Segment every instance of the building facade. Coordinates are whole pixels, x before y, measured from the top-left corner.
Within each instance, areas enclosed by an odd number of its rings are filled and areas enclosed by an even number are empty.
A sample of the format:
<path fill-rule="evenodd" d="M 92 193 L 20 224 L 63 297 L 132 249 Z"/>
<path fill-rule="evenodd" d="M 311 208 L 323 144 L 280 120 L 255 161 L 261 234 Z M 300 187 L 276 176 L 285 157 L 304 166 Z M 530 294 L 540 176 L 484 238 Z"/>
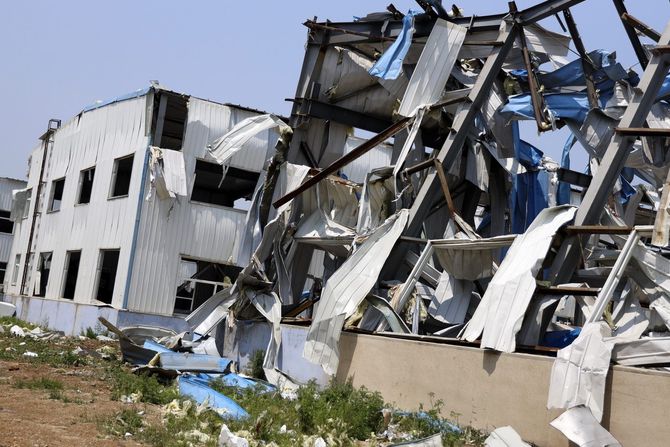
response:
<path fill-rule="evenodd" d="M 11 212 L 13 191 L 22 189 L 26 187 L 27 183 L 26 181 L 10 178 L 0 178 L 0 292 L 4 283 L 5 275 L 8 269 L 10 260 L 14 229 L 14 223 L 11 217 Z"/>
<path fill-rule="evenodd" d="M 207 146 L 242 120 L 263 113 L 233 105 L 216 103 L 180 94 L 154 86 L 125 96 L 89 107 L 62 125 L 54 124 L 30 155 L 28 184 L 13 203 L 14 239 L 8 258 L 9 265 L 4 282 L 5 294 L 110 306 L 137 312 L 164 315 L 187 314 L 219 289 L 235 279 L 241 267 L 234 265 L 233 255 L 239 229 L 243 228 L 250 198 L 260 179 L 265 162 L 272 155 L 278 135 L 273 129 L 260 133 L 232 158 L 225 172 L 208 153 Z M 152 181 L 155 153 L 162 154 L 162 160 L 177 159 L 182 164 L 180 181 L 185 182 L 185 195 L 160 196 Z"/>

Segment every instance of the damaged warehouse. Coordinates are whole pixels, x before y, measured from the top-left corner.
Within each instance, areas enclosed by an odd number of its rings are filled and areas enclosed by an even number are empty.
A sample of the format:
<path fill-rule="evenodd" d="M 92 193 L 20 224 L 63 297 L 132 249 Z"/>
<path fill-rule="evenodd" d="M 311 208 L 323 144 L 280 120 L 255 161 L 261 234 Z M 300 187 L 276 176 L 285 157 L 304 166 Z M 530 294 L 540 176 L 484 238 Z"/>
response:
<path fill-rule="evenodd" d="M 114 289 L 109 302 L 119 308 L 160 314 L 185 313 L 185 332 L 151 331 L 138 337 L 117 320 L 103 323 L 120 337 L 125 358 L 148 371 L 221 372 L 232 362 L 247 365 L 254 349 L 264 349 L 263 369 L 269 382 L 289 398 L 310 379 L 324 385 L 331 377 L 371 388 L 407 407 L 415 407 L 433 393 L 475 428 L 495 429 L 486 445 L 522 445 L 569 446 L 664 445 L 670 433 L 663 422 L 670 381 L 670 219 L 670 160 L 667 156 L 670 133 L 670 24 L 659 34 L 628 13 L 621 0 L 612 1 L 639 60 L 640 72 L 624 68 L 609 49 L 586 50 L 570 8 L 586 0 L 549 0 L 520 11 L 512 1 L 499 15 L 465 17 L 457 7 L 447 10 L 436 1 L 420 1 L 421 10 L 377 12 L 351 22 L 307 21 L 308 35 L 305 55 L 288 123 L 274 116 L 189 99 L 183 142 L 171 135 L 161 146 L 159 117 L 151 126 L 144 95 L 164 114 L 173 98 L 186 99 L 158 88 L 104 107 L 134 107 L 139 128 L 134 130 L 135 146 L 147 152 L 144 164 L 136 151 L 132 170 L 149 169 L 147 178 L 133 184 L 135 203 L 149 235 L 122 264 L 104 243 L 97 260 L 80 261 L 104 271 L 108 256 L 114 256 L 127 283 L 125 291 Z M 189 196 L 192 201 L 235 207 L 232 194 L 249 200 L 246 212 L 234 215 L 234 248 L 228 235 L 213 234 L 206 242 L 209 255 L 184 252 L 198 237 L 168 255 L 150 222 L 182 212 L 176 196 Z M 533 121 L 541 134 L 566 127 L 571 132 L 559 162 L 522 138 L 519 121 Z M 207 390 L 209 379 L 183 374 L 177 380 L 183 394 L 219 403 L 238 416 L 245 410 Z M 132 265 L 147 265 L 158 256 L 174 264 L 156 283 L 138 283 Z M 67 195 L 57 182 L 66 175 L 68 163 L 50 163 L 66 170 L 50 174 L 47 217 L 65 205 Z M 20 284 L 9 284 L 8 293 L 30 295 L 39 283 L 38 257 L 22 262 L 30 271 Z M 196 117 L 199 107 L 219 108 L 234 116 L 213 131 Z M 570 150 L 579 144 L 590 156 L 586 172 L 570 169 Z M 557 17 L 566 34 L 551 32 L 538 22 Z M 123 179 L 123 158 L 111 158 L 113 176 Z M 16 244 L 36 245 L 21 227 Z M 65 291 L 73 252 L 69 250 L 62 280 Z M 92 112 L 84 111 L 76 121 L 52 132 L 56 137 Z M 31 205 L 18 191 L 15 208 Z M 192 215 L 190 235 L 204 215 Z M 571 42 L 579 57 L 570 57 Z M 178 277 L 176 294 L 170 287 Z"/>
<path fill-rule="evenodd" d="M 52 319 L 51 324 L 69 333 L 79 333 L 84 322 L 75 321 L 73 306 L 55 309 L 56 302 L 100 306 L 109 305 L 136 313 L 164 316 L 188 314 L 216 292 L 232 283 L 244 264 L 236 262 L 235 245 L 238 228 L 243 225 L 249 202 L 258 183 L 265 159 L 272 154 L 277 136 L 273 130 L 257 135 L 248 144 L 249 150 L 229 160 L 226 176 L 207 150 L 207 144 L 224 134 L 238 122 L 263 113 L 239 106 L 217 103 L 173 92 L 154 84 L 137 92 L 90 106 L 66 123 L 53 122 L 31 154 L 29 180 L 26 188 L 14 192 L 13 215 L 15 238 L 10 257 L 16 260 L 5 279 L 5 292 L 12 297 L 41 297 L 47 300 L 28 298 L 21 304 L 24 313 Z M 179 324 L 180 320 L 163 318 L 161 324 Z"/>

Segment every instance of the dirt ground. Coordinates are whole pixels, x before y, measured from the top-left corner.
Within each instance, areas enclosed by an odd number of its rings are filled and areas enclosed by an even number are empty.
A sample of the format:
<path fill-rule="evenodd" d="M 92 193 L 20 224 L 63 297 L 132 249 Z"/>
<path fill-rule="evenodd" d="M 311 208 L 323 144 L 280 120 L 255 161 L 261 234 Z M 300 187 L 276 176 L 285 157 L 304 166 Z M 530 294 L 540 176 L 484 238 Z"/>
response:
<path fill-rule="evenodd" d="M 0 447 L 21 446 L 29 447 L 116 446 L 134 446 L 143 445 L 131 440 L 118 440 L 106 435 L 100 426 L 101 421 L 108 420 L 116 413 L 124 408 L 125 404 L 111 399 L 111 389 L 102 378 L 102 369 L 94 366 L 85 366 L 65 369 L 37 363 L 4 361 L 0 360 Z M 47 389 L 33 389 L 17 388 L 16 383 L 43 378 L 56 379 L 64 384 L 58 398 L 54 398 Z M 158 411 L 149 404 L 146 409 L 150 413 Z"/>

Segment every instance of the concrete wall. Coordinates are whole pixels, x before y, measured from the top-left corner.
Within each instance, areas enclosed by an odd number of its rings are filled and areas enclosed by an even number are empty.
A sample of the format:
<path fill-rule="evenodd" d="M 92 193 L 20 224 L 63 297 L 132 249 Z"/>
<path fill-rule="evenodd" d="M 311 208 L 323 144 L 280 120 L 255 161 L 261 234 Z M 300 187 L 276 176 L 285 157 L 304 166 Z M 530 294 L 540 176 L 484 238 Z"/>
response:
<path fill-rule="evenodd" d="M 186 331 L 188 327 L 185 321 L 181 318 L 138 313 L 120 310 L 105 306 L 99 306 L 59 299 L 52 299 L 9 295 L 5 295 L 1 301 L 12 302 L 16 307 L 16 318 L 54 330 L 61 331 L 66 335 L 75 336 L 80 334 L 88 328 L 92 328 L 98 332 L 106 330 L 99 322 L 98 317 L 103 317 L 119 328 L 138 325 L 151 326 L 157 326 L 171 329 L 178 333 Z"/>
<path fill-rule="evenodd" d="M 566 447 L 571 444 L 560 433 L 548 424 L 563 411 L 546 409 L 549 380 L 554 358 L 527 354 L 502 354 L 475 348 L 377 336 L 343 333 L 340 342 L 340 363 L 337 376 L 340 381 L 352 376 L 354 384 L 381 392 L 386 400 L 406 409 L 417 408 L 419 404 L 430 405 L 431 399 L 442 399 L 444 403 L 443 414 L 448 417 L 452 411 L 459 414 L 458 423 L 488 430 L 507 425 L 513 426 L 525 440 L 543 447 Z M 608 376 L 603 423 L 624 446 L 666 446 L 670 437 L 670 426 L 667 422 L 667 404 L 670 399 L 670 373 L 616 366 Z"/>

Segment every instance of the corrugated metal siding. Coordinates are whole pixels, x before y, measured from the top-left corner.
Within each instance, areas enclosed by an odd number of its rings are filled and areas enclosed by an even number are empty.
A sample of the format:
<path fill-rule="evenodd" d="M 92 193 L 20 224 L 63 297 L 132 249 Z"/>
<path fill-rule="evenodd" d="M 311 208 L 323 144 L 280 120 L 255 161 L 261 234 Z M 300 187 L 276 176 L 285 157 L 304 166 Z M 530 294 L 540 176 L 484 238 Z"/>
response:
<path fill-rule="evenodd" d="M 12 204 L 12 191 L 16 189 L 21 189 L 26 187 L 27 183 L 28 182 L 15 179 L 7 178 L 0 178 L 0 210 L 10 211 Z"/>
<path fill-rule="evenodd" d="M 177 284 L 177 276 L 180 257 L 185 256 L 221 263 L 230 263 L 238 231 L 244 224 L 246 212 L 223 207 L 189 202 L 187 198 L 179 197 L 177 201 L 153 199 L 143 205 L 127 308 L 137 311 L 172 315 Z M 195 158 L 205 158 L 207 144 L 224 134 L 238 122 L 256 114 L 231 107 L 191 98 L 189 102 L 188 119 L 183 146 L 189 195 L 194 181 Z M 262 169 L 266 159 L 272 154 L 278 136 L 275 131 L 268 131 L 260 134 L 250 141 L 248 149 L 237 154 L 232 159 L 231 166 L 258 172 Z"/>
<path fill-rule="evenodd" d="M 349 164 L 342 168 L 342 172 L 351 181 L 364 184 L 366 175 L 373 169 L 391 165 L 393 148 L 392 146 L 386 143 L 382 143 L 367 152 Z M 360 145 L 368 140 L 353 136 L 349 136 L 346 141 L 344 151 L 345 155 Z"/>
<path fill-rule="evenodd" d="M 34 253 L 53 252 L 50 276 L 46 292 L 46 298 L 58 298 L 62 287 L 66 250 L 81 250 L 82 254 L 74 301 L 87 303 L 93 300 L 99 250 L 109 248 L 121 248 L 112 305 L 121 306 L 128 266 L 129 252 L 139 192 L 144 154 L 148 144 L 148 138 L 145 133 L 146 96 L 109 105 L 77 116 L 55 131 L 52 151 L 47 160 L 45 175 L 45 185 L 40 206 L 41 214 L 37 222 L 34 240 Z M 114 158 L 135 153 L 129 196 L 108 200 L 112 174 Z M 75 205 L 78 193 L 80 171 L 95 165 L 96 168 L 90 204 Z M 46 212 L 51 194 L 52 181 L 65 176 L 65 181 L 61 209 L 57 212 Z M 33 189 L 31 207 L 35 206 L 36 185 L 42 158 L 42 150 L 39 146 L 32 154 L 31 170 L 29 184 Z M 30 219 L 25 219 L 17 227 L 17 243 L 11 252 L 24 254 L 27 248 Z M 8 289 L 9 293 L 19 293 L 19 284 Z M 31 278 L 35 277 L 37 266 L 35 261 L 32 267 Z"/>
<path fill-rule="evenodd" d="M 27 182 L 15 179 L 5 178 L 0 178 L 0 210 L 9 211 L 11 210 L 12 202 L 12 190 L 26 188 Z M 9 261 L 11 254 L 13 235 L 11 234 L 0 233 L 0 262 L 4 262 L 9 264 Z"/>

